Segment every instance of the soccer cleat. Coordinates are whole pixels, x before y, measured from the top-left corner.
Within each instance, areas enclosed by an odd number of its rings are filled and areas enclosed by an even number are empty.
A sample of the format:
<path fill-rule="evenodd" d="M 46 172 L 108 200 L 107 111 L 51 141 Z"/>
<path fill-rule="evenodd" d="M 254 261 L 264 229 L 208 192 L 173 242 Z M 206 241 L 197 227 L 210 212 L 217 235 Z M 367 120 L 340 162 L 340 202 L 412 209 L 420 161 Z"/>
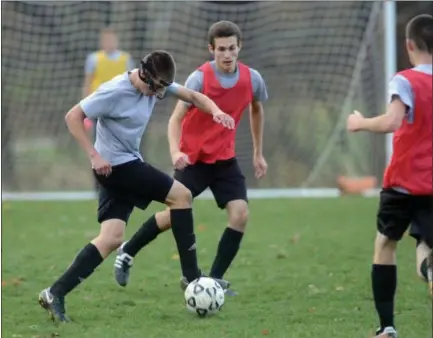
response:
<path fill-rule="evenodd" d="M 51 293 L 49 288 L 48 288 L 41 291 L 39 295 L 39 303 L 41 307 L 48 311 L 49 314 L 52 321 L 57 322 L 55 321 L 62 322 L 70 322 L 70 318 L 66 315 L 65 306 L 65 301 L 64 297 L 57 297 L 52 294 Z"/>
<path fill-rule="evenodd" d="M 236 292 L 230 289 L 229 290 L 230 284 L 230 282 L 226 281 L 227 280 L 217 278 L 213 278 L 222 288 L 223 289 L 225 294 L 229 296 L 236 296 L 237 294 Z M 181 277 L 180 282 L 180 286 L 183 291 L 185 291 L 189 283 L 186 277 Z M 203 277 L 206 277 L 204 274 Z"/>
<path fill-rule="evenodd" d="M 133 263 L 133 257 L 123 251 L 123 248 L 126 243 L 125 241 L 118 250 L 114 265 L 114 272 L 115 278 L 118 284 L 124 287 L 128 284 L 130 272 L 130 269 Z"/>
<path fill-rule="evenodd" d="M 392 327 L 386 327 L 382 330 L 379 328 L 376 332 L 376 337 L 385 338 L 385 337 L 390 338 L 398 338 L 397 331 Z"/>

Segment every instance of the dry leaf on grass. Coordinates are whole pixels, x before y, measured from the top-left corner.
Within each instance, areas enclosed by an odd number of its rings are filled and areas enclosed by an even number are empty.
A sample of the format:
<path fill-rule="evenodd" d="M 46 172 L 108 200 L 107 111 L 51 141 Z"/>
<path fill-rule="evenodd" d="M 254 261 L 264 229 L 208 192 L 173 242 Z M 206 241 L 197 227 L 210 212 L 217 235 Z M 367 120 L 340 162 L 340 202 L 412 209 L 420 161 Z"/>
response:
<path fill-rule="evenodd" d="M 17 286 L 21 285 L 23 281 L 23 279 L 19 278 L 15 278 L 13 279 L 12 279 L 11 283 L 13 284 L 11 285 Z"/>
<path fill-rule="evenodd" d="M 300 238 L 300 234 L 298 233 L 296 233 L 290 240 L 292 244 L 297 244 L 299 242 Z"/>

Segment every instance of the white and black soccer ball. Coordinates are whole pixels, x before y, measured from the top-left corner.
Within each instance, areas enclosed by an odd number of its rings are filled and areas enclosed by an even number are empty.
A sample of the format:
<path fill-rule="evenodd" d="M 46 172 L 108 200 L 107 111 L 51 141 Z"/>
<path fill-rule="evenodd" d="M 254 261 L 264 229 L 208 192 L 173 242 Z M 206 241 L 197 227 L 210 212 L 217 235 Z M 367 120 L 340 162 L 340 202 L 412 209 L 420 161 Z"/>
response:
<path fill-rule="evenodd" d="M 200 317 L 205 317 L 217 313 L 221 309 L 224 304 L 225 298 L 224 291 L 220 285 L 214 279 L 207 277 L 200 277 L 189 284 L 186 289 L 184 294 L 187 310 L 196 314 Z"/>

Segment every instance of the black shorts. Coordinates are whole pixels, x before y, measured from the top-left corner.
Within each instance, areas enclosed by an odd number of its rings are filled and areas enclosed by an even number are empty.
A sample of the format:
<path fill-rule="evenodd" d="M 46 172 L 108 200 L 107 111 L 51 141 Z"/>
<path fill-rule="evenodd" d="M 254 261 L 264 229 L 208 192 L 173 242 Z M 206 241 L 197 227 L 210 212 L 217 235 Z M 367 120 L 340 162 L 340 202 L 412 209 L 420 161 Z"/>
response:
<path fill-rule="evenodd" d="M 193 198 L 199 195 L 209 187 L 212 192 L 219 208 L 224 209 L 228 202 L 236 200 L 243 200 L 247 201 L 247 192 L 245 178 L 241 171 L 236 158 L 220 161 L 210 164 L 199 162 L 189 166 L 180 171 L 176 170 L 174 174 L 174 178 L 186 186 L 191 191 Z"/>
<path fill-rule="evenodd" d="M 409 235 L 415 239 L 418 242 L 422 240 L 421 237 L 421 231 L 420 227 L 416 224 L 412 223 L 409 229 Z"/>
<path fill-rule="evenodd" d="M 400 240 L 408 228 L 410 224 L 416 224 L 423 239 L 429 247 L 433 247 L 433 196 L 423 195 L 425 196 L 418 196 L 401 193 L 392 189 L 383 189 L 380 194 L 380 203 L 377 215 L 377 227 L 378 231 L 389 238 L 397 241 Z"/>
<path fill-rule="evenodd" d="M 98 182 L 98 222 L 101 223 L 107 220 L 114 219 L 119 219 L 127 222 L 134 207 L 144 210 L 153 201 L 164 203 L 169 192 L 174 182 L 173 178 L 148 164 L 139 160 L 135 160 L 117 166 L 113 166 L 111 175 L 107 177 L 99 175 L 94 171 L 94 175 Z"/>

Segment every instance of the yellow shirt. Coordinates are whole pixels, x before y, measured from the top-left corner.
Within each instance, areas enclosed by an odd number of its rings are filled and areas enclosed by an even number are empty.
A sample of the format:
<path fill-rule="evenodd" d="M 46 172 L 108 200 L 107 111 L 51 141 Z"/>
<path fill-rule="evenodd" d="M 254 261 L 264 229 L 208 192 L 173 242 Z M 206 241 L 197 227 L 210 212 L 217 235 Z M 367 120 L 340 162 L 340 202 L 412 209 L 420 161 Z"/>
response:
<path fill-rule="evenodd" d="M 110 80 L 114 77 L 118 75 L 123 73 L 128 70 L 130 56 L 128 53 L 121 51 L 119 57 L 115 59 L 110 59 L 104 51 L 97 51 L 96 54 L 96 63 L 92 78 L 91 87 L 92 92 L 98 88 L 102 84 Z"/>

